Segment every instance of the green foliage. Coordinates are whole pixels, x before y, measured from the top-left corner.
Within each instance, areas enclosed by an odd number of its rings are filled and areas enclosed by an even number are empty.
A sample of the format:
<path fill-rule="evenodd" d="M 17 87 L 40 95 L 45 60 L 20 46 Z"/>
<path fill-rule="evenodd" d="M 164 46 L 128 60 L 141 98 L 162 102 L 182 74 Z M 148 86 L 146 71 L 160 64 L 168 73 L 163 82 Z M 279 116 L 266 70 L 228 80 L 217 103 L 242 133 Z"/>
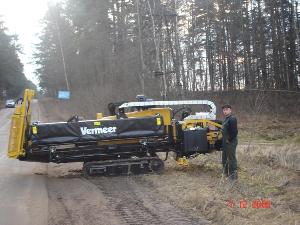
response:
<path fill-rule="evenodd" d="M 17 37 L 6 34 L 6 29 L 4 26 L 3 22 L 0 21 L 0 98 L 4 97 L 2 92 L 6 92 L 6 96 L 7 98 L 19 96 L 25 88 L 34 88 L 35 87 L 31 82 L 27 80 L 23 72 L 23 66 L 19 59 L 18 54 L 20 52 L 20 48 L 17 44 Z"/>

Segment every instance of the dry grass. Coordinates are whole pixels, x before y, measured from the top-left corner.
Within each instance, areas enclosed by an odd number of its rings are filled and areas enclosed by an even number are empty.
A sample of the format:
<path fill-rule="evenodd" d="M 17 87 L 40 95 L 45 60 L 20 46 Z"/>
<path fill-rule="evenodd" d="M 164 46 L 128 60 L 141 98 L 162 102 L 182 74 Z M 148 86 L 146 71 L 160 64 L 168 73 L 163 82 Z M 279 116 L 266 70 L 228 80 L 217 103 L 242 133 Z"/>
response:
<path fill-rule="evenodd" d="M 282 119 L 275 119 L 268 116 L 261 116 L 257 117 L 253 117 L 249 120 L 240 122 L 239 127 L 239 134 L 241 140 L 246 141 L 251 141 L 255 140 L 255 143 L 260 142 L 271 142 L 275 144 L 300 144 L 300 119 L 295 119 L 291 120 L 288 118 Z"/>
<path fill-rule="evenodd" d="M 258 144 L 254 145 L 249 146 L 247 145 L 242 145 L 240 149 L 244 154 L 249 156 L 252 158 L 256 158 L 256 160 L 267 165 L 271 167 L 274 166 L 281 166 L 285 168 L 291 169 L 298 170 L 300 171 L 300 146 L 296 144 L 284 144 L 280 145 L 268 144 Z"/>
<path fill-rule="evenodd" d="M 165 174 L 159 176 L 152 175 L 143 177 L 145 182 L 150 182 L 159 192 L 177 205 L 195 216 L 204 217 L 209 220 L 214 224 L 294 224 L 300 223 L 300 174 L 295 170 L 294 166 L 290 167 L 285 165 L 290 159 L 283 154 L 284 148 L 277 150 L 279 146 L 275 145 L 268 150 L 263 146 L 256 146 L 251 150 L 245 150 L 243 146 L 239 146 L 238 151 L 239 173 L 239 182 L 234 184 L 230 182 L 221 175 L 221 155 L 219 151 L 208 155 L 201 155 L 190 161 L 190 167 L 180 167 L 171 159 L 167 161 Z M 267 199 L 271 200 L 271 209 L 258 209 L 252 208 L 251 202 L 256 199 Z M 246 200 L 248 204 L 246 210 L 239 207 L 240 200 Z M 227 202 L 228 198 L 234 200 L 236 204 L 234 208 L 228 207 Z M 278 161 L 273 159 L 276 155 L 276 151 L 281 152 L 278 156 Z M 284 161 L 280 161 L 280 157 L 284 158 Z M 289 150 L 292 153 L 294 149 Z"/>

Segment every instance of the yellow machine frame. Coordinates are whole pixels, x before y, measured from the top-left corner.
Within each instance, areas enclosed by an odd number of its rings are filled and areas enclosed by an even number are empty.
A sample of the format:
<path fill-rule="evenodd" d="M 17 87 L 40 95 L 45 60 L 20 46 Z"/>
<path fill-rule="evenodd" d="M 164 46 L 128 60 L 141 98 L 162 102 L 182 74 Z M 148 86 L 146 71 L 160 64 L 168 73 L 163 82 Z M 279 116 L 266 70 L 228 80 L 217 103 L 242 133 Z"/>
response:
<path fill-rule="evenodd" d="M 209 132 L 207 134 L 207 139 L 209 143 L 209 144 L 213 144 L 218 140 L 222 139 L 222 135 L 219 131 L 219 129 L 223 126 L 219 124 L 208 119 L 187 119 L 183 121 L 181 121 L 181 125 L 183 129 L 202 127 L 203 128 L 209 128 Z M 167 126 L 171 125 L 175 128 L 175 124 L 173 122 L 172 124 L 171 115 L 172 109 L 170 108 L 149 108 L 139 111 L 129 112 L 125 113 L 128 118 L 139 117 L 154 116 L 158 114 L 162 116 L 164 121 L 164 125 Z M 100 120 L 111 119 L 116 119 L 116 116 L 113 116 L 103 117 L 103 113 L 97 113 L 96 115 L 96 119 Z M 175 142 L 177 141 L 177 137 L 176 130 L 177 129 L 173 129 L 173 131 L 172 135 Z M 168 133 L 169 132 L 166 128 L 166 132 Z M 120 143 L 123 140 L 119 140 Z"/>
<path fill-rule="evenodd" d="M 35 93 L 34 90 L 25 89 L 23 100 L 20 105 L 16 105 L 15 111 L 11 119 L 10 137 L 9 138 L 8 150 L 7 154 L 9 158 L 17 158 L 21 157 L 25 155 L 24 143 L 25 133 L 27 127 L 31 122 L 31 101 L 33 98 Z"/>

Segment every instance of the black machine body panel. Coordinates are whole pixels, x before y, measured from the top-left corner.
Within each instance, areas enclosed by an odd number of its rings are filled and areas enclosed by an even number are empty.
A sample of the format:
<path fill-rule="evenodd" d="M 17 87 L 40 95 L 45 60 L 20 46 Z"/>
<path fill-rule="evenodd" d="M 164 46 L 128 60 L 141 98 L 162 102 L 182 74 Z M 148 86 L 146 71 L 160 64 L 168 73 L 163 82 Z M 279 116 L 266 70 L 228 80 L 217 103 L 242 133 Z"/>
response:
<path fill-rule="evenodd" d="M 184 152 L 187 153 L 205 153 L 209 152 L 207 137 L 207 129 L 197 129 L 193 130 L 184 130 L 183 133 L 183 142 Z"/>
<path fill-rule="evenodd" d="M 32 125 L 30 137 L 34 146 L 39 145 L 61 144 L 72 143 L 80 143 L 95 142 L 104 140 L 108 140 L 132 138 L 147 137 L 160 136 L 164 135 L 163 117 L 144 117 L 142 118 L 130 118 L 115 120 L 93 120 L 73 122 L 49 123 L 45 123 Z M 160 123 L 156 122 L 160 119 Z"/>
<path fill-rule="evenodd" d="M 162 148 L 165 149 L 169 146 L 165 141 L 166 133 L 162 116 L 155 116 L 150 117 L 130 118 L 114 120 L 92 120 L 72 122 L 47 123 L 33 124 L 29 129 L 28 139 L 32 144 L 26 148 L 26 156 L 21 160 L 31 161 L 65 163 L 68 162 L 112 160 L 113 159 L 135 156 L 143 157 L 146 154 L 152 153 L 156 147 L 155 151 L 161 151 Z"/>

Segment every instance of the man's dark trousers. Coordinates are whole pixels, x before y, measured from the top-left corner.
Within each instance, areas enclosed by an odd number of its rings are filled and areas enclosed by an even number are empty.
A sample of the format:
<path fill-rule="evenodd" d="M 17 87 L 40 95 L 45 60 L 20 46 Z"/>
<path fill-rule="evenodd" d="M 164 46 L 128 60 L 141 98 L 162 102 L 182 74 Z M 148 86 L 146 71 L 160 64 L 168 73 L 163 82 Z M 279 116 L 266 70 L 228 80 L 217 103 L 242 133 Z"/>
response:
<path fill-rule="evenodd" d="M 222 158 L 223 170 L 224 175 L 228 176 L 233 174 L 236 173 L 237 169 L 236 149 L 238 142 L 237 137 L 230 142 L 225 143 L 223 146 Z"/>
<path fill-rule="evenodd" d="M 222 154 L 223 174 L 226 176 L 236 176 L 232 178 L 237 178 L 237 165 L 236 152 L 236 148 L 238 143 L 237 134 L 238 133 L 237 128 L 237 122 L 235 117 L 231 115 L 227 117 L 223 123 L 222 133 L 223 137 L 222 148 L 223 151 Z"/>

